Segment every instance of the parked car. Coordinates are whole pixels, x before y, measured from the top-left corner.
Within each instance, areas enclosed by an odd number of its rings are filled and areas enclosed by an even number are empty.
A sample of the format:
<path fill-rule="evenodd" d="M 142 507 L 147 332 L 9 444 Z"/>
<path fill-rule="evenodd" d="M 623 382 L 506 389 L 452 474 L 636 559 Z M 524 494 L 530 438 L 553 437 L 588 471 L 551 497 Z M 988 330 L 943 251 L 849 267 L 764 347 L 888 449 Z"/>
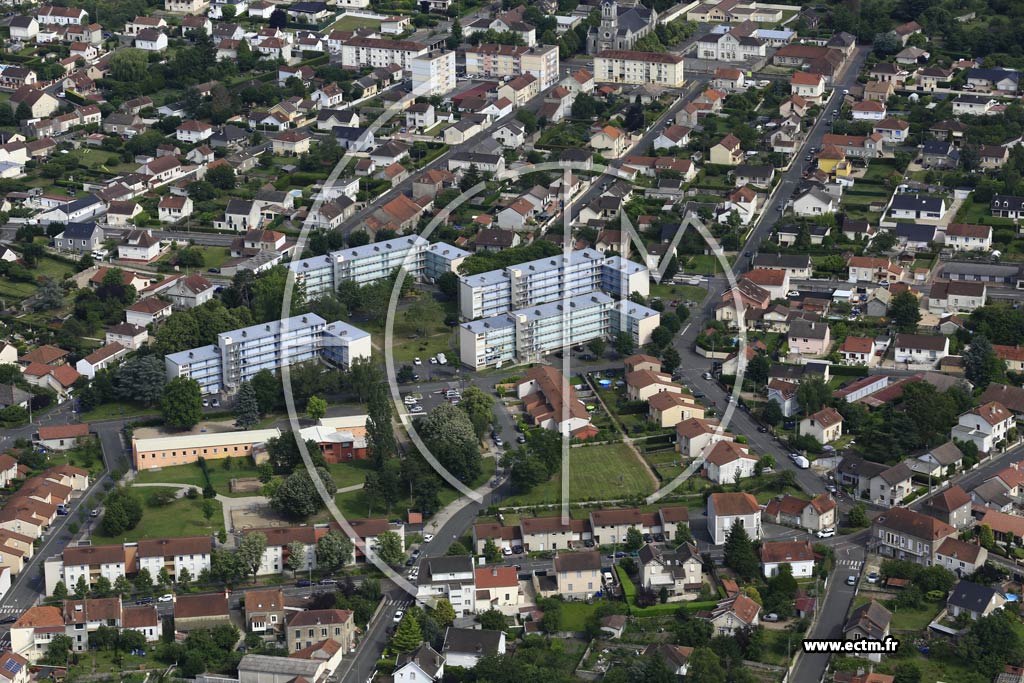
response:
<path fill-rule="evenodd" d="M 516 545 L 512 547 L 512 549 L 514 554 L 523 554 L 524 552 L 524 547 L 521 545 Z"/>
<path fill-rule="evenodd" d="M 827 538 L 834 537 L 836 532 L 834 528 L 828 528 L 820 530 L 815 534 L 819 538 Z"/>
<path fill-rule="evenodd" d="M 426 533 L 422 534 L 423 541 L 426 543 L 433 541 L 434 537 L 434 535 L 429 533 Z"/>
<path fill-rule="evenodd" d="M 295 582 L 295 586 L 298 587 L 310 587 L 313 583 L 309 580 L 299 580 Z"/>
<path fill-rule="evenodd" d="M 770 622 L 775 622 L 779 621 L 779 617 L 777 613 L 769 613 L 763 616 L 763 621 Z"/>
<path fill-rule="evenodd" d="M 857 580 L 856 576 L 852 575 L 851 575 L 847 577 L 846 584 L 849 586 L 855 586 L 857 582 Z"/>
<path fill-rule="evenodd" d="M 583 541 L 585 547 L 587 548 L 591 548 L 595 546 L 595 542 L 591 539 L 587 539 Z"/>
<path fill-rule="evenodd" d="M 393 618 L 393 623 L 397 624 L 401 622 L 401 621 L 404 616 L 404 610 L 400 609 L 396 611 L 396 612 Z"/>
<path fill-rule="evenodd" d="M 172 602 L 174 598 L 174 594 L 164 594 L 159 597 L 158 600 L 160 603 Z"/>
<path fill-rule="evenodd" d="M 338 583 L 337 579 L 330 577 L 320 579 L 319 584 L 322 585 L 334 585 Z"/>
<path fill-rule="evenodd" d="M 868 583 L 873 584 L 878 583 L 880 579 L 880 575 L 876 572 L 872 571 L 867 575 L 867 579 Z"/>

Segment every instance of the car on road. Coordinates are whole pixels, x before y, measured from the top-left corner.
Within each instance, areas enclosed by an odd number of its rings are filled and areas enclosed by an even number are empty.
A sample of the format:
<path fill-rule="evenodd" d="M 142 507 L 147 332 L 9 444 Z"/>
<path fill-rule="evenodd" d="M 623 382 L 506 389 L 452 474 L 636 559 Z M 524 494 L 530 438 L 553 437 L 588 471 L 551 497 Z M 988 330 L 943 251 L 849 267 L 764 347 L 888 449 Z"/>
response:
<path fill-rule="evenodd" d="M 817 532 L 816 535 L 819 538 L 827 538 L 834 537 L 836 533 L 834 528 L 825 528 L 827 529 L 822 529 Z"/>
<path fill-rule="evenodd" d="M 880 573 L 872 571 L 867 575 L 867 579 L 868 583 L 873 584 L 878 583 L 880 579 Z"/>
<path fill-rule="evenodd" d="M 501 437 L 496 435 L 493 437 L 493 441 L 496 446 L 501 447 L 505 444 L 504 443 Z"/>
<path fill-rule="evenodd" d="M 709 372 L 705 372 L 703 373 L 702 374 L 702 378 L 706 380 L 711 380 L 713 375 Z"/>
<path fill-rule="evenodd" d="M 837 487 L 833 485 L 827 485 L 826 488 L 827 491 L 832 494 L 836 494 L 837 492 Z"/>
<path fill-rule="evenodd" d="M 805 158 L 805 161 L 810 161 L 813 159 L 813 155 L 811 154 L 807 154 Z"/>
<path fill-rule="evenodd" d="M 12 615 L 7 616 L 0 619 L 0 624 L 8 624 L 15 623 L 19 617 Z"/>
<path fill-rule="evenodd" d="M 783 212 L 784 210 L 784 205 L 783 203 L 779 203 L 778 205 L 777 203 L 776 210 L 779 212 Z"/>
<path fill-rule="evenodd" d="M 775 622 L 779 621 L 779 617 L 777 613 L 769 613 L 763 616 L 763 621 L 770 622 Z"/>
<path fill-rule="evenodd" d="M 525 444 L 527 440 L 525 436 L 523 435 L 518 435 L 516 439 L 517 443 L 521 444 Z"/>
<path fill-rule="evenodd" d="M 422 533 L 423 542 L 428 543 L 434 540 L 434 535 L 429 533 L 424 533 L 423 535 Z"/>
<path fill-rule="evenodd" d="M 312 586 L 312 582 L 309 580 L 299 580 L 295 582 L 295 586 L 298 587 L 308 587 Z"/>
<path fill-rule="evenodd" d="M 758 427 L 758 432 L 761 433 L 766 433 L 768 432 L 768 428 L 762 425 Z"/>
<path fill-rule="evenodd" d="M 418 405 L 414 405 L 410 407 L 409 412 L 415 414 L 423 413 L 424 412 L 424 408 L 422 406 Z"/>
<path fill-rule="evenodd" d="M 854 575 L 849 575 L 846 580 L 846 584 L 849 586 L 855 586 L 857 582 L 857 577 Z"/>
<path fill-rule="evenodd" d="M 135 605 L 146 605 L 154 603 L 154 598 L 148 596 L 144 597 L 135 600 Z"/>
<path fill-rule="evenodd" d="M 396 612 L 393 618 L 393 623 L 397 624 L 401 622 L 402 618 L 404 617 L 405 611 L 399 608 Z"/>
<path fill-rule="evenodd" d="M 700 399 L 705 397 L 704 393 L 698 390 L 696 390 L 690 393 L 696 399 Z"/>
<path fill-rule="evenodd" d="M 90 518 L 95 518 L 99 516 L 100 512 L 99 509 L 92 509 L 89 514 Z"/>
<path fill-rule="evenodd" d="M 405 566 L 410 567 L 411 567 L 415 564 L 416 560 L 415 558 L 411 557 L 406 560 L 405 565 Z"/>
<path fill-rule="evenodd" d="M 849 89 L 843 89 L 842 92 L 843 95 L 847 95 L 851 93 L 850 92 Z"/>
<path fill-rule="evenodd" d="M 162 594 L 157 600 L 162 603 L 172 602 L 174 598 L 174 594 Z"/>

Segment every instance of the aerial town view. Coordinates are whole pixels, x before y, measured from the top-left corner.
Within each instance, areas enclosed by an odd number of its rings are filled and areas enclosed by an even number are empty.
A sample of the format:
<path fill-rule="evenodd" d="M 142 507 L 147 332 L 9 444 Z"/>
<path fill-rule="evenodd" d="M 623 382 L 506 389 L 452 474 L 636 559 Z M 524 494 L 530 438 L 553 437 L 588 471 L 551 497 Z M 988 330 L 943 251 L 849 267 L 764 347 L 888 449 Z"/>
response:
<path fill-rule="evenodd" d="M 1024 683 L 1024 0 L 54 0 L 4 0 L 0 20 L 0 683 Z"/>

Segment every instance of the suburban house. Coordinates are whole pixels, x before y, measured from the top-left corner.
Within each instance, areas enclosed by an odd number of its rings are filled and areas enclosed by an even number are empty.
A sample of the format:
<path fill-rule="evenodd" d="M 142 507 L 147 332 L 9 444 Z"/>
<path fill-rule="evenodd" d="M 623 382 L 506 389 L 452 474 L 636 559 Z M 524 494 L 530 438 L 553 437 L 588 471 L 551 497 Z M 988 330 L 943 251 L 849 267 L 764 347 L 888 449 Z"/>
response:
<path fill-rule="evenodd" d="M 703 565 L 699 551 L 692 543 L 683 543 L 673 550 L 660 546 L 645 544 L 638 553 L 638 561 L 641 567 L 641 574 L 643 585 L 658 592 L 663 586 L 671 598 L 680 599 L 691 599 L 699 593 L 703 583 L 702 575 Z"/>
<path fill-rule="evenodd" d="M 892 620 L 892 613 L 873 599 L 854 609 L 843 626 L 843 635 L 846 640 L 859 640 L 863 639 L 884 640 L 889 634 L 890 625 Z M 877 653 L 857 654 L 874 662 L 880 662 L 882 655 Z"/>
<path fill-rule="evenodd" d="M 811 436 L 820 443 L 826 444 L 836 440 L 842 436 L 842 430 L 843 418 L 834 408 L 826 407 L 800 421 L 800 434 Z"/>
<path fill-rule="evenodd" d="M 704 472 L 710 481 L 721 484 L 731 484 L 754 475 L 754 467 L 758 460 L 757 456 L 750 453 L 748 447 L 731 440 L 722 440 L 715 444 L 705 458 L 704 463 Z"/>
<path fill-rule="evenodd" d="M 942 358 L 949 355 L 949 340 L 946 336 L 925 335 L 898 333 L 895 338 L 893 345 L 895 349 L 894 360 L 898 363 L 903 363 L 917 365 L 924 365 L 932 367 Z"/>
<path fill-rule="evenodd" d="M 728 636 L 738 630 L 757 626 L 760 622 L 759 613 L 761 608 L 759 604 L 742 592 L 737 594 L 718 603 L 712 612 L 710 620 L 714 628 L 713 634 Z"/>
<path fill-rule="evenodd" d="M 554 569 L 557 579 L 558 593 L 569 599 L 590 599 L 594 593 L 600 591 L 602 586 L 601 577 L 601 554 L 596 551 L 586 551 L 573 553 L 559 553 L 554 560 Z"/>
<path fill-rule="evenodd" d="M 876 517 L 873 521 L 868 548 L 887 558 L 912 561 L 925 566 L 932 566 L 935 553 L 944 540 L 959 533 L 955 528 L 935 518 L 904 508 L 897 507 L 886 511 Z"/>
<path fill-rule="evenodd" d="M 1008 438 L 1010 430 L 1015 428 L 1016 421 L 1012 412 L 999 402 L 993 401 L 972 409 L 959 416 L 958 423 L 951 430 L 951 439 L 976 443 L 980 453 L 988 453 Z"/>
<path fill-rule="evenodd" d="M 822 494 L 808 501 L 787 494 L 772 499 L 766 506 L 761 516 L 777 524 L 798 527 L 814 532 L 824 529 L 835 527 L 837 510 L 836 502 L 827 494 Z"/>
<path fill-rule="evenodd" d="M 764 577 L 768 578 L 778 575 L 781 564 L 789 564 L 792 570 L 792 575 L 797 578 L 813 576 L 815 562 L 814 551 L 809 540 L 803 541 L 780 541 L 776 542 L 766 541 L 761 545 L 761 559 Z"/>
<path fill-rule="evenodd" d="M 995 610 L 1002 609 L 1006 602 L 1006 596 L 1000 591 L 992 587 L 961 580 L 954 587 L 947 600 L 947 610 L 954 617 L 965 614 L 975 621 L 983 617 L 989 616 Z"/>
<path fill-rule="evenodd" d="M 734 524 L 738 522 L 743 525 L 751 539 L 758 540 L 762 537 L 762 530 L 760 516 L 761 510 L 757 500 L 749 493 L 714 493 L 708 498 L 707 509 L 708 530 L 714 544 L 719 545 L 724 544 L 728 535 Z"/>

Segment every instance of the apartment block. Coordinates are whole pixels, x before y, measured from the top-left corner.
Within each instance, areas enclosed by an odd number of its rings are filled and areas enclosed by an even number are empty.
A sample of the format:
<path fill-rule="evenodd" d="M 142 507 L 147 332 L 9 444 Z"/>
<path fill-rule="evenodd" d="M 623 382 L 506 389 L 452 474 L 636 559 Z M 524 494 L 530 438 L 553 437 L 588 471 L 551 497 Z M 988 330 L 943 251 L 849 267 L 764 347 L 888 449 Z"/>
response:
<path fill-rule="evenodd" d="M 646 296 L 649 291 L 649 274 L 644 266 L 617 257 L 607 258 L 600 252 L 592 249 L 575 250 L 568 256 L 553 256 L 459 279 L 460 314 L 467 319 L 481 318 L 602 290 L 617 297 L 626 297 L 634 291 Z"/>
<path fill-rule="evenodd" d="M 565 301 L 555 301 L 464 323 L 460 328 L 460 361 L 471 368 L 498 367 L 511 362 L 534 362 L 543 356 L 567 346 L 583 344 L 593 339 L 613 336 L 620 330 L 630 331 L 636 344 L 643 344 L 645 339 L 649 341 L 651 331 L 660 324 L 660 315 L 657 311 L 629 302 L 616 301 L 599 290 L 573 296 Z"/>
<path fill-rule="evenodd" d="M 291 262 L 288 266 L 295 274 L 297 282 L 302 283 L 306 298 L 310 300 L 335 291 L 341 282 L 350 280 L 362 285 L 368 284 L 390 277 L 396 269 L 403 268 L 409 277 L 432 280 L 447 272 L 454 272 L 470 252 L 444 243 L 432 244 L 417 234 L 333 252 L 326 255 Z"/>
<path fill-rule="evenodd" d="M 665 87 L 681 87 L 684 83 L 684 62 L 681 56 L 668 53 L 657 53 L 622 50 L 605 50 L 596 55 L 594 61 L 595 81 L 602 82 L 637 84 L 648 84 Z"/>
<path fill-rule="evenodd" d="M 183 569 L 187 569 L 193 578 L 197 577 L 203 569 L 210 569 L 212 543 L 209 536 L 168 539 L 148 539 L 116 545 L 86 546 L 69 546 L 59 555 L 47 559 L 44 564 L 44 586 L 46 595 L 51 595 L 58 582 L 63 581 L 68 588 L 73 590 L 80 578 L 84 577 L 89 584 L 93 586 L 98 578 L 104 577 L 113 584 L 120 577 L 132 576 L 145 567 L 154 578 L 166 567 L 173 580 L 177 578 Z"/>
<path fill-rule="evenodd" d="M 331 360 L 346 359 L 350 362 L 357 358 L 369 357 L 369 334 L 343 323 L 327 324 L 325 320 L 316 314 L 311 313 L 218 334 L 217 343 L 172 354 L 165 357 L 166 378 L 186 377 L 196 380 L 204 394 L 234 391 L 242 383 L 250 379 L 263 368 L 275 371 L 281 367 L 325 357 Z"/>
<path fill-rule="evenodd" d="M 454 51 L 440 51 L 414 57 L 411 61 L 412 94 L 419 97 L 444 96 L 456 88 L 456 56 Z"/>
<path fill-rule="evenodd" d="M 540 89 L 544 90 L 555 85 L 559 78 L 559 54 L 557 46 L 538 45 L 531 47 L 488 44 L 483 44 L 473 48 L 467 49 L 465 53 L 467 77 L 472 78 L 514 77 L 530 73 L 538 79 Z"/>
<path fill-rule="evenodd" d="M 360 68 L 365 67 L 384 68 L 396 63 L 408 72 L 412 70 L 412 60 L 429 52 L 429 46 L 412 41 L 354 36 L 342 41 L 329 41 L 329 48 L 340 55 L 340 65 L 344 68 Z"/>

